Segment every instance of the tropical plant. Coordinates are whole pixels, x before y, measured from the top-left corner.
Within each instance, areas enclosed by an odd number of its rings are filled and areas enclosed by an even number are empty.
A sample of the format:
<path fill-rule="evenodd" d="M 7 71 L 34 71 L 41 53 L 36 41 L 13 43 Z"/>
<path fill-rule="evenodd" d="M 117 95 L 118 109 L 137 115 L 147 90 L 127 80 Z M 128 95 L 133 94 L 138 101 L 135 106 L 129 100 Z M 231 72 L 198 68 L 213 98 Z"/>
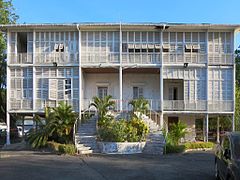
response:
<path fill-rule="evenodd" d="M 133 116 L 137 115 L 134 113 L 140 113 L 140 115 L 144 114 L 145 113 L 149 110 L 149 102 L 145 99 L 142 97 L 138 99 L 134 99 L 129 102 L 129 105 L 131 105 L 133 109 L 132 110 L 132 114 Z"/>
<path fill-rule="evenodd" d="M 181 138 L 185 137 L 186 133 L 187 133 L 186 128 L 187 127 L 186 124 L 185 124 L 180 121 L 178 123 L 174 124 L 173 123 L 171 129 L 168 133 L 167 138 L 167 142 L 173 145 L 179 145 L 179 142 Z"/>
<path fill-rule="evenodd" d="M 37 148 L 44 147 L 47 143 L 49 137 L 51 133 L 49 130 L 50 129 L 45 128 L 41 128 L 40 130 L 39 128 L 37 132 L 36 130 L 36 132 L 32 130 L 30 131 L 28 136 L 27 139 L 30 144 L 31 144 L 32 148 Z"/>
<path fill-rule="evenodd" d="M 42 147 L 46 145 L 48 140 L 53 140 L 57 142 L 64 143 L 70 143 L 72 139 L 72 130 L 76 117 L 75 113 L 73 111 L 70 105 L 65 104 L 64 102 L 60 102 L 58 107 L 54 108 L 50 108 L 50 107 L 45 108 L 45 123 L 43 123 L 39 120 L 38 124 L 40 125 L 38 129 L 35 131 L 30 131 L 30 132 L 27 139 L 33 148 L 37 148 Z"/>
<path fill-rule="evenodd" d="M 52 116 L 51 121 L 50 119 L 49 125 L 54 130 L 53 134 L 54 132 L 56 134 L 58 139 L 56 140 L 61 141 L 67 143 L 69 143 L 71 140 L 72 139 L 70 135 L 76 119 L 76 115 L 73 111 L 71 106 L 61 101 L 57 107 L 52 109 L 52 113 L 51 110 L 49 116 Z"/>
<path fill-rule="evenodd" d="M 94 98 L 93 96 L 93 102 L 88 106 L 90 107 L 92 106 L 96 108 L 98 113 L 99 118 L 100 122 L 102 118 L 103 119 L 106 115 L 109 109 L 114 107 L 115 106 L 115 102 L 111 100 L 112 96 L 110 95 L 106 96 L 104 98 L 100 98 L 95 96 Z"/>

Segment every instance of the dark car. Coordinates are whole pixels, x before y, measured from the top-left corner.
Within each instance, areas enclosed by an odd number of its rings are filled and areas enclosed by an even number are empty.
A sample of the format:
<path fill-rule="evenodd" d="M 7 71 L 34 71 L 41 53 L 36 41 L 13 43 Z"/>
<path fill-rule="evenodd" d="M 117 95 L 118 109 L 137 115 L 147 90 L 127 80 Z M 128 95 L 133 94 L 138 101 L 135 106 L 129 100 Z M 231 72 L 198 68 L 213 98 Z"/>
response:
<path fill-rule="evenodd" d="M 240 132 L 234 132 L 230 133 L 227 133 L 222 137 L 221 142 L 217 147 L 216 149 L 215 164 L 215 175 L 217 179 L 228 180 L 240 180 Z"/>

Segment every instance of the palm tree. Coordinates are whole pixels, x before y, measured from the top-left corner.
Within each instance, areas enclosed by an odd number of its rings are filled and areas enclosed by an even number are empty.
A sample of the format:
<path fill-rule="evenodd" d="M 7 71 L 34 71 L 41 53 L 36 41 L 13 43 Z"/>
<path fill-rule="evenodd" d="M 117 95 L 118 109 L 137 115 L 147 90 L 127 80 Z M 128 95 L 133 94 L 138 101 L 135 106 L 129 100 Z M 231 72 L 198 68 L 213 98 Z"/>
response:
<path fill-rule="evenodd" d="M 104 98 L 100 98 L 95 96 L 94 98 L 93 96 L 93 103 L 90 104 L 89 107 L 93 106 L 97 109 L 99 117 L 99 119 L 103 119 L 106 115 L 110 107 L 111 108 L 115 106 L 115 102 L 111 100 L 112 96 L 110 95 L 106 96 Z"/>
<path fill-rule="evenodd" d="M 31 129 L 27 137 L 28 142 L 30 143 L 33 148 L 37 148 L 44 147 L 47 143 L 49 137 L 52 136 L 53 133 L 55 129 L 54 129 L 50 126 L 51 122 L 54 118 L 54 114 L 52 112 L 51 114 L 52 108 L 48 107 L 46 107 L 45 110 L 45 123 L 42 122 L 39 116 L 36 117 L 35 120 L 36 121 L 38 125 L 38 129 L 34 130 L 35 129 Z"/>
<path fill-rule="evenodd" d="M 144 113 L 146 113 L 146 112 L 149 108 L 149 102 L 145 99 L 142 97 L 138 99 L 134 99 L 129 102 L 130 106 L 131 104 L 133 108 L 132 111 L 133 115 L 135 112 L 139 112 L 140 114 L 140 115 Z"/>
<path fill-rule="evenodd" d="M 30 132 L 28 139 L 33 148 L 37 148 L 45 146 L 47 142 L 49 139 L 62 143 L 68 143 L 72 140 L 71 133 L 73 127 L 76 119 L 76 116 L 72 109 L 72 107 L 63 102 L 60 102 L 58 107 L 54 108 L 46 107 L 45 110 L 45 126 L 40 120 L 39 123 L 41 124 L 40 128 L 35 131 Z"/>
<path fill-rule="evenodd" d="M 68 142 L 72 139 L 71 136 L 71 132 L 74 125 L 76 119 L 76 115 L 73 111 L 71 106 L 63 102 L 61 102 L 58 104 L 60 105 L 55 108 L 53 108 L 49 115 L 55 117 L 53 118 L 52 118 L 49 125 L 50 125 L 51 129 L 54 129 L 54 134 L 55 132 L 58 137 L 58 140 L 62 141 L 65 143 L 70 143 Z M 61 140 L 59 139 L 64 138 Z"/>

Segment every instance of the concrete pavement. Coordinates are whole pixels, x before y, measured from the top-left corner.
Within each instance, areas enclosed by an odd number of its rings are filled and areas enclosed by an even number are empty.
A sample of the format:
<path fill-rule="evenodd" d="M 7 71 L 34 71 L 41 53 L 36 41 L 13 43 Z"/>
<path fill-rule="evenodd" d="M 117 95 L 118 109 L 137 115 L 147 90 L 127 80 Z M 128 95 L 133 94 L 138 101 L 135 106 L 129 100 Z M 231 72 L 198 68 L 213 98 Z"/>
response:
<path fill-rule="evenodd" d="M 99 180 L 106 179 L 113 180 L 144 179 L 155 180 L 153 179 L 170 180 L 180 179 L 187 180 L 204 180 L 214 180 L 214 155 L 210 152 L 197 152 L 182 154 L 177 154 L 161 156 L 155 156 L 139 154 L 135 155 L 103 155 L 97 154 L 89 156 L 75 156 L 61 155 L 63 156 L 47 153 L 43 153 L 35 151 L 21 151 L 17 152 L 11 151 L 7 151 L 3 152 L 0 152 L 0 180 L 8 180 L 12 179 L 25 180 L 32 179 L 30 180 L 55 179 L 61 180 L 70 179 L 79 179 L 88 180 L 95 179 Z"/>

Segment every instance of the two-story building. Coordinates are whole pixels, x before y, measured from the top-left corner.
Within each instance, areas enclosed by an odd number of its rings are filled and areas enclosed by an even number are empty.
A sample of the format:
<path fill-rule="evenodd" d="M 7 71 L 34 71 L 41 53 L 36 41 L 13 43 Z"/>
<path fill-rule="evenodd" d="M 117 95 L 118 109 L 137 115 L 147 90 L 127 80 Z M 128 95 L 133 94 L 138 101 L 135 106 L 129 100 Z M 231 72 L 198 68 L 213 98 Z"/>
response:
<path fill-rule="evenodd" d="M 7 32 L 7 114 L 8 135 L 7 143 L 10 143 L 9 133 L 10 129 L 10 113 L 30 116 L 43 113 L 46 106 L 55 107 L 59 101 L 65 101 L 72 105 L 74 111 L 81 113 L 86 110 L 93 96 L 103 97 L 111 94 L 116 103 L 115 111 L 130 111 L 128 103 L 131 99 L 143 97 L 149 101 L 151 112 L 156 115 L 157 121 L 161 127 L 167 128 L 170 124 L 180 120 L 186 123 L 190 132 L 187 139 L 194 140 L 196 135 L 195 128 L 195 119 L 203 119 L 205 129 L 204 134 L 207 141 L 208 137 L 208 127 L 209 117 L 221 115 L 231 116 L 234 120 L 234 87 L 235 77 L 234 52 L 234 38 L 239 25 L 231 25 L 194 24 L 142 23 L 138 24 L 116 23 L 84 23 L 80 24 L 27 24 L 1 25 L 1 29 Z M 234 131 L 234 121 L 231 127 Z"/>

